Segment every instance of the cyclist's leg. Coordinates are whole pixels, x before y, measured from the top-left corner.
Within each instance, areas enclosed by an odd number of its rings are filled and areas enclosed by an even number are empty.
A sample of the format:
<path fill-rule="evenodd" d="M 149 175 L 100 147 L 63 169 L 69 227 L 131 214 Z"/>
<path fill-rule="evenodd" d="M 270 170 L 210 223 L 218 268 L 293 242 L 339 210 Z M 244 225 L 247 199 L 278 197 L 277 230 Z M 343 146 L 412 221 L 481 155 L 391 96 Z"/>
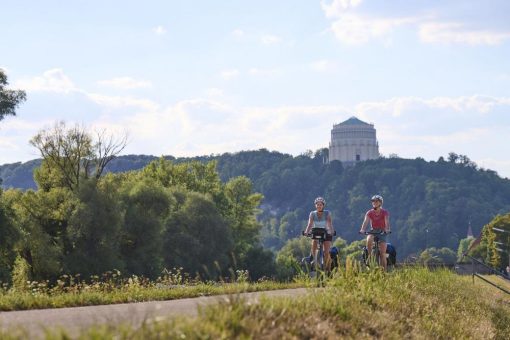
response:
<path fill-rule="evenodd" d="M 317 255 L 318 243 L 316 239 L 312 240 L 311 252 L 312 258 L 315 264 L 316 262 L 317 264 Z"/>
<path fill-rule="evenodd" d="M 386 252 L 387 245 L 386 242 L 381 240 L 379 243 L 379 253 L 382 267 L 383 267 L 386 272 L 387 267 L 387 263 Z"/>
<path fill-rule="evenodd" d="M 331 248 L 331 241 L 325 241 L 324 244 L 324 252 L 325 268 L 328 272 L 330 270 L 331 266 L 330 250 Z"/>
<path fill-rule="evenodd" d="M 368 235 L 367 238 L 367 248 L 369 259 L 372 255 L 372 249 L 373 245 L 374 235 Z"/>

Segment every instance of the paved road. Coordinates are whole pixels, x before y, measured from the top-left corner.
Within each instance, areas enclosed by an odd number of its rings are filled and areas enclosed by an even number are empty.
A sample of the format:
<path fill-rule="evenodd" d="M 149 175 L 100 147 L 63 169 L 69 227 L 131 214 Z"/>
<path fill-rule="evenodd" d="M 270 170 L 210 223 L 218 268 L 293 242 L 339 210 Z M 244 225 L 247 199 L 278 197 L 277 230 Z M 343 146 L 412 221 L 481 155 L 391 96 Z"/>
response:
<path fill-rule="evenodd" d="M 28 333 L 28 338 L 43 338 L 45 329 L 63 328 L 73 337 L 77 336 L 83 330 L 93 325 L 124 323 L 129 323 L 138 328 L 144 321 L 149 322 L 156 318 L 178 316 L 197 316 L 198 306 L 203 306 L 218 302 L 229 298 L 228 294 L 215 296 L 181 299 L 177 300 L 108 305 L 36 310 L 0 312 L 0 326 L 3 330 L 10 329 L 16 329 L 23 326 Z M 307 290 L 303 288 L 247 293 L 239 294 L 248 301 L 255 302 L 263 295 L 268 297 L 285 296 L 293 296 L 305 294 Z"/>

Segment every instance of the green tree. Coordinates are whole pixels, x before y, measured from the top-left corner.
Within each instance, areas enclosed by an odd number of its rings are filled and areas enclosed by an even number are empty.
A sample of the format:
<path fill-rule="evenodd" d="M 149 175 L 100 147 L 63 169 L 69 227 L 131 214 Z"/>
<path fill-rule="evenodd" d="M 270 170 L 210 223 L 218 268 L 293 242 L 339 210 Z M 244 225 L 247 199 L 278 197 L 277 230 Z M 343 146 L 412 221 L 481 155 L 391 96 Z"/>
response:
<path fill-rule="evenodd" d="M 24 193 L 17 190 L 8 190 L 5 194 L 14 214 L 13 219 L 19 232 L 20 237 L 14 248 L 16 252 L 26 260 L 31 270 L 31 277 L 36 280 L 53 279 L 62 274 L 63 264 L 63 258 L 70 249 L 71 245 L 67 236 L 68 220 L 77 203 L 71 192 L 64 188 L 56 188 L 47 192 L 30 190 Z"/>
<path fill-rule="evenodd" d="M 120 239 L 122 223 L 122 214 L 117 189 L 107 182 L 101 182 L 97 186 L 95 178 L 82 182 L 76 195 L 78 203 L 73 210 L 68 222 L 67 236 L 71 242 L 71 246 L 64 258 L 65 271 L 69 273 L 79 273 L 85 277 L 96 274 L 100 274 L 113 269 L 123 270 L 124 266 L 120 252 Z"/>
<path fill-rule="evenodd" d="M 245 262 L 245 268 L 248 272 L 251 280 L 257 280 L 264 277 L 270 278 L 275 276 L 276 272 L 276 268 L 274 256 L 273 252 L 260 246 L 254 246 L 247 251 Z"/>
<path fill-rule="evenodd" d="M 457 252 L 457 261 L 459 262 L 466 261 L 469 259 L 467 259 L 463 256 L 470 247 L 475 240 L 476 239 L 472 237 L 468 237 L 461 240 L 460 239 L 459 246 Z"/>
<path fill-rule="evenodd" d="M 26 100 L 26 95 L 25 91 L 19 90 L 10 90 L 5 87 L 8 85 L 7 77 L 4 70 L 0 69 L 0 122 L 6 115 L 16 115 L 16 109 L 20 104 Z"/>
<path fill-rule="evenodd" d="M 297 211 L 291 211 L 293 212 L 288 212 L 281 217 L 280 224 L 279 237 L 284 240 L 289 240 L 287 239 L 293 238 L 300 235 L 301 231 L 305 229 L 307 220 L 306 222 L 300 219 Z"/>
<path fill-rule="evenodd" d="M 15 223 L 15 214 L 12 208 L 12 204 L 4 194 L 2 189 L 0 189 L 0 281 L 5 282 L 10 281 L 11 275 L 11 269 L 16 257 L 15 246 L 21 236 L 18 228 Z"/>
<path fill-rule="evenodd" d="M 237 260 L 242 262 L 246 257 L 247 253 L 251 248 L 259 243 L 258 237 L 261 226 L 256 219 L 256 215 L 258 212 L 258 208 L 263 196 L 257 193 L 253 193 L 252 184 L 248 177 L 241 176 L 230 180 L 225 186 L 225 195 L 228 202 L 228 207 L 227 218 L 232 231 L 232 235 L 234 242 L 234 255 Z"/>
<path fill-rule="evenodd" d="M 144 275 L 151 278 L 157 277 L 161 272 L 164 266 L 163 253 L 163 239 L 165 223 L 171 207 L 175 204 L 166 189 L 154 181 L 147 179 L 141 181 L 127 181 L 121 189 L 121 200 L 124 213 L 124 223 L 122 231 L 121 246 L 121 251 L 126 267 L 128 274 Z"/>
<path fill-rule="evenodd" d="M 457 257 L 454 251 L 446 247 L 440 248 L 431 247 L 423 251 L 420 255 L 418 259 L 418 263 L 429 264 L 452 264 L 456 262 Z"/>
<path fill-rule="evenodd" d="M 232 248 L 232 238 L 231 231 L 221 214 L 209 196 L 199 193 L 186 191 L 182 189 L 175 189 L 172 193 L 176 202 L 175 209 L 171 211 L 165 225 L 164 244 L 164 252 L 165 264 L 167 268 L 183 268 L 185 272 L 200 275 L 207 278 L 215 278 L 219 275 L 226 273 Z"/>
<path fill-rule="evenodd" d="M 201 163 L 197 161 L 193 161 L 180 164 L 177 164 L 162 157 L 158 160 L 152 162 L 143 169 L 143 175 L 156 180 L 164 186 L 168 188 L 175 187 L 179 187 L 191 191 L 212 194 L 218 193 L 221 189 L 221 181 L 216 170 L 216 162 Z"/>
<path fill-rule="evenodd" d="M 486 247 L 485 261 L 495 268 L 505 268 L 509 264 L 510 240 L 510 213 L 502 215 L 498 215 L 483 228 L 482 237 L 482 242 Z"/>
<path fill-rule="evenodd" d="M 276 258 L 277 276 L 279 279 L 288 280 L 295 276 L 301 269 L 301 260 L 306 256 L 310 255 L 311 244 L 309 239 L 304 237 L 300 237 L 288 240 L 282 248 L 277 254 Z"/>
<path fill-rule="evenodd" d="M 29 283 L 31 279 L 31 270 L 30 266 L 24 258 L 20 256 L 17 256 L 14 263 L 12 274 L 12 282 L 14 290 L 20 292 L 25 292 L 29 291 Z"/>

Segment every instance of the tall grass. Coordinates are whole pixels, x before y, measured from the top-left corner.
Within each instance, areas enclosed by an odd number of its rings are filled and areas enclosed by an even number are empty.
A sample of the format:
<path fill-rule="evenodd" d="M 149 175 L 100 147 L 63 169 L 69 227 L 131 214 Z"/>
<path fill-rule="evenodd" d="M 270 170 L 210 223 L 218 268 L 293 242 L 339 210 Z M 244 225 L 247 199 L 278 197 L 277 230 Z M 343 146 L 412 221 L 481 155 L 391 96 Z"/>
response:
<path fill-rule="evenodd" d="M 478 281 L 473 284 L 470 277 L 462 277 L 446 270 L 430 271 L 424 268 L 412 268 L 386 273 L 380 271 L 362 272 L 354 265 L 337 273 L 325 282 L 325 288 L 311 288 L 309 294 L 293 298 L 279 298 L 263 299 L 257 304 L 251 304 L 234 295 L 229 301 L 201 309 L 197 318 L 191 319 L 184 318 L 170 319 L 144 325 L 136 330 L 127 325 L 95 327 L 82 335 L 84 339 L 274 339 L 329 339 L 348 338 L 473 339 L 510 339 L 510 298 L 496 289 Z M 63 339 L 66 335 L 55 333 L 48 338 Z"/>
<path fill-rule="evenodd" d="M 232 282 L 218 281 L 202 281 L 188 277 L 179 268 L 171 271 L 167 271 L 155 281 L 151 281 L 145 278 L 134 276 L 127 278 L 122 277 L 118 271 L 108 272 L 100 276 L 94 276 L 88 282 L 81 280 L 79 275 L 74 276 L 64 275 L 54 284 L 50 284 L 48 281 L 19 283 L 15 286 L 10 287 L 4 286 L 0 289 L 0 311 L 69 307 L 121 303 L 166 300 L 224 294 L 229 294 L 296 287 L 301 284 L 295 282 L 287 283 L 282 283 L 266 280 L 250 283 L 247 279 L 247 273 L 243 271 L 232 273 L 231 277 L 236 279 Z"/>

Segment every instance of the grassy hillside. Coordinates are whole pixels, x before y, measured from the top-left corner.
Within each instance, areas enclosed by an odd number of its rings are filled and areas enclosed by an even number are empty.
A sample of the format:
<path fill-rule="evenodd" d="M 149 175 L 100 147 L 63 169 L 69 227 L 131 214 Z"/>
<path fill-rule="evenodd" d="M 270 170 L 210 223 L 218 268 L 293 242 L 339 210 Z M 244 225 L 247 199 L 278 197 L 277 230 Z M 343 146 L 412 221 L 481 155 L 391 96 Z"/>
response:
<path fill-rule="evenodd" d="M 472 339 L 510 339 L 510 296 L 479 281 L 472 283 L 471 277 L 459 276 L 447 270 L 430 271 L 422 268 L 411 268 L 384 274 L 380 272 L 362 273 L 352 266 L 327 282 L 325 288 L 310 288 L 310 294 L 304 297 L 263 299 L 259 304 L 246 304 L 234 295 L 230 301 L 201 310 L 197 319 L 186 318 L 163 320 L 157 323 L 145 324 L 141 329 L 133 329 L 128 326 L 108 326 L 92 329 L 83 334 L 82 338 L 150 339 L 154 338 L 219 339 L 311 339 L 363 338 Z M 52 338 L 63 339 L 65 335 L 56 333 Z"/>

